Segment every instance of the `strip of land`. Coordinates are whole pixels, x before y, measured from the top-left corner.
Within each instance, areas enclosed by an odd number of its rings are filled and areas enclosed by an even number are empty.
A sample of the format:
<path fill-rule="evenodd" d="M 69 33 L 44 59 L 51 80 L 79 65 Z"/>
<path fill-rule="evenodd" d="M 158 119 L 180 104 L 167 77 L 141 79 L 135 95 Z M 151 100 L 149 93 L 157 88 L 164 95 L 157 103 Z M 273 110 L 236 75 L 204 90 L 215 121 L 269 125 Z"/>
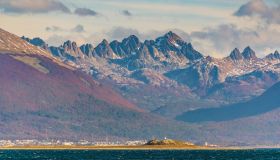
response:
<path fill-rule="evenodd" d="M 175 145 L 177 146 L 171 145 L 148 145 L 128 146 L 77 146 L 71 145 L 73 146 L 14 146 L 0 147 L 0 150 L 212 150 L 231 149 L 240 149 L 242 148 L 234 147 L 228 147 L 224 148 L 216 147 L 198 146 L 180 145 Z"/>

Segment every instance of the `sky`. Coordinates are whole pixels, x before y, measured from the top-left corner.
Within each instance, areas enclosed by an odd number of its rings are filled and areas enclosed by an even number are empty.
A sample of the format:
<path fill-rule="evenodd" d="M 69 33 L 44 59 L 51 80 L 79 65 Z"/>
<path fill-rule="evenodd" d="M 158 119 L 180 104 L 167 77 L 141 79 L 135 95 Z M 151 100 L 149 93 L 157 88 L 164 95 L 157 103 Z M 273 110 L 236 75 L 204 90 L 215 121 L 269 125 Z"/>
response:
<path fill-rule="evenodd" d="M 228 55 L 234 48 L 238 48 L 242 51 L 247 45 L 253 48 L 260 57 L 280 49 L 280 0 L 165 0 L 78 0 L 0 0 L 0 27 L 10 32 L 20 36 L 35 37 L 39 37 L 43 39 L 51 45 L 59 46 L 66 40 L 76 41 L 78 44 L 89 43 L 96 45 L 104 39 L 110 40 L 120 40 L 132 34 L 138 36 L 142 41 L 146 39 L 154 39 L 162 35 L 171 30 L 188 42 L 192 43 L 194 47 L 205 55 L 209 55 L 217 57 L 223 57 Z"/>

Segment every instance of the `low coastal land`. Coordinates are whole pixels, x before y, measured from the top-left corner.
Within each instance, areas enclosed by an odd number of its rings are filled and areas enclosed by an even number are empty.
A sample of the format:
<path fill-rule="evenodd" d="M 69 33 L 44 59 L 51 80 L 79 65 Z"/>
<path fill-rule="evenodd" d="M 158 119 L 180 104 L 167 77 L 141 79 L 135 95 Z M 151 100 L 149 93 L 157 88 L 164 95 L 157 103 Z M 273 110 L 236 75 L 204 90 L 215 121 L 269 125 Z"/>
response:
<path fill-rule="evenodd" d="M 29 150 L 184 150 L 191 149 L 189 150 L 198 149 L 210 149 L 212 148 L 201 146 L 186 146 L 182 145 L 178 146 L 170 145 L 162 146 L 164 145 L 155 145 L 151 146 L 145 145 L 139 145 L 137 146 L 18 146 L 4 147 L 0 147 L 1 150 L 5 149 L 9 150 L 10 149 Z"/>
<path fill-rule="evenodd" d="M 211 150 L 232 149 L 239 149 L 241 148 L 233 147 L 215 147 L 203 146 L 195 145 L 191 143 L 187 142 L 172 140 L 168 139 L 170 140 L 151 140 L 146 143 L 147 144 L 139 145 L 91 145 L 93 146 L 88 145 L 82 146 L 84 145 L 51 145 L 47 146 L 39 145 L 34 145 L 14 146 L 4 146 L 0 147 L 0 150 Z"/>

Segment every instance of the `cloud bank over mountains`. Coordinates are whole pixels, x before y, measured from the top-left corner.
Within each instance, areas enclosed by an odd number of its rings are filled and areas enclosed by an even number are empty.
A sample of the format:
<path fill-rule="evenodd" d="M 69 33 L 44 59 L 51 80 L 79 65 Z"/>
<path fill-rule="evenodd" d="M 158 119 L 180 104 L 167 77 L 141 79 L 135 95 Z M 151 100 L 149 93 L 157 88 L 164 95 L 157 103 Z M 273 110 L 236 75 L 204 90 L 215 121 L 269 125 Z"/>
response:
<path fill-rule="evenodd" d="M 70 14 L 74 14 L 80 16 L 95 16 L 99 14 L 95 11 L 91 9 L 85 8 L 76 8 L 73 12 L 63 3 L 57 0 L 0 0 L 0 10 L 5 13 L 24 14 L 29 13 L 33 14 L 55 12 L 60 12 Z"/>
<path fill-rule="evenodd" d="M 49 13 L 55 12 L 57 17 L 62 16 L 60 20 L 55 21 L 53 17 L 49 18 L 48 25 L 41 27 L 47 36 L 42 38 L 46 39 L 48 43 L 55 45 L 60 44 L 68 39 L 80 42 L 84 42 L 97 44 L 105 38 L 109 41 L 114 40 L 120 40 L 131 35 L 135 35 L 142 40 L 153 39 L 171 30 L 179 35 L 187 41 L 192 43 L 200 51 L 206 54 L 222 57 L 230 52 L 232 48 L 243 48 L 249 45 L 254 48 L 260 56 L 265 54 L 270 51 L 279 50 L 280 38 L 280 3 L 272 0 L 247 0 L 242 3 L 216 0 L 212 0 L 215 5 L 222 3 L 226 5 L 240 4 L 235 6 L 230 10 L 224 10 L 220 12 L 221 8 L 213 8 L 204 4 L 204 6 L 194 6 L 201 12 L 208 8 L 215 9 L 215 13 L 208 15 L 204 13 L 200 15 L 193 13 L 196 9 L 190 10 L 184 10 L 184 6 L 186 2 L 174 1 L 164 4 L 165 7 L 170 3 L 169 8 L 171 7 L 172 13 L 161 12 L 157 13 L 157 9 L 152 8 L 152 6 L 161 6 L 162 3 L 144 1 L 138 2 L 136 7 L 134 2 L 126 2 L 122 0 L 116 1 L 87 1 L 77 2 L 73 0 L 66 1 L 60 0 L 0 0 L 0 14 L 6 15 L 14 18 L 15 16 L 20 14 L 34 18 L 35 16 L 55 16 Z M 206 20 L 199 24 L 197 19 L 201 18 Z M 93 4 L 99 4 L 97 9 Z M 76 26 L 68 29 L 67 26 Z M 36 36 L 42 36 L 39 32 Z"/>
<path fill-rule="evenodd" d="M 264 1 L 265 0 L 253 0 L 241 6 L 234 14 L 236 16 L 242 17 L 244 16 L 248 16 L 250 17 L 255 16 L 259 16 L 268 23 L 275 23 L 280 24 L 280 4 L 279 4 L 276 6 L 271 7 L 267 5 Z"/>
<path fill-rule="evenodd" d="M 3 11 L 5 13 L 44 13 L 56 11 L 60 11 L 66 13 L 70 13 L 70 9 L 61 2 L 60 1 L 52 0 L 0 0 L 0 7 Z"/>

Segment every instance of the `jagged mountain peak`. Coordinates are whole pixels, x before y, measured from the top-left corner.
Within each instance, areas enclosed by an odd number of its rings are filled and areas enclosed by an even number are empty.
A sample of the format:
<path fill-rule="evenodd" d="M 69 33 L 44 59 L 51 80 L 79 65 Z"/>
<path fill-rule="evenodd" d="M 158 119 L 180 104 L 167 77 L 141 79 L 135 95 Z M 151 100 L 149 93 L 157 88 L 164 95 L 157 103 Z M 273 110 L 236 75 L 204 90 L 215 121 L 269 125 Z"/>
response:
<path fill-rule="evenodd" d="M 64 42 L 62 46 L 58 47 L 50 47 L 50 49 L 53 55 L 61 58 L 65 60 L 66 57 L 66 60 L 74 61 L 78 58 L 80 58 L 84 57 L 84 54 L 80 49 L 75 41 L 68 40 Z"/>
<path fill-rule="evenodd" d="M 182 40 L 182 38 L 175 33 L 171 31 L 167 32 L 163 37 L 165 37 L 169 39 L 172 39 L 176 41 L 178 40 Z"/>
<path fill-rule="evenodd" d="M 180 37 L 175 33 L 171 31 L 168 32 L 162 36 L 161 36 L 157 38 L 156 39 L 155 41 L 159 43 L 163 41 L 166 41 L 172 44 L 173 44 L 178 41 L 183 41 L 181 37 Z"/>
<path fill-rule="evenodd" d="M 64 48 L 72 49 L 77 48 L 77 43 L 74 41 L 72 41 L 68 40 L 64 42 L 63 45 Z"/>
<path fill-rule="evenodd" d="M 27 37 L 23 36 L 20 38 L 36 46 L 38 46 L 46 50 L 48 50 L 48 45 L 45 41 L 38 37 L 36 37 L 32 39 L 31 39 Z"/>
<path fill-rule="evenodd" d="M 117 40 L 112 40 L 114 41 L 110 42 L 110 46 L 111 45 L 119 44 L 122 43 Z"/>
<path fill-rule="evenodd" d="M 164 54 L 168 55 L 167 52 L 171 51 L 176 52 L 180 52 L 181 49 L 183 45 L 188 44 L 182 40 L 178 35 L 170 31 L 164 35 L 160 37 L 156 38 L 155 43 L 155 45 L 160 52 L 161 50 Z"/>
<path fill-rule="evenodd" d="M 109 42 L 105 39 L 103 39 L 102 42 L 97 45 L 94 49 L 93 55 L 96 56 L 102 57 L 105 58 L 111 58 L 115 57 L 115 54 L 110 46 Z"/>
<path fill-rule="evenodd" d="M 154 45 L 155 41 L 153 40 L 145 40 L 144 43 L 146 45 Z"/>
<path fill-rule="evenodd" d="M 22 36 L 21 38 L 33 44 L 34 42 L 34 45 L 38 46 L 42 46 L 40 45 L 45 44 L 45 41 L 38 37 L 36 37 L 32 39 L 28 38 L 29 37 Z"/>
<path fill-rule="evenodd" d="M 232 52 L 239 52 L 240 54 L 240 50 L 238 48 L 234 48 Z"/>
<path fill-rule="evenodd" d="M 125 39 L 136 41 L 139 41 L 139 38 L 135 35 L 130 35 L 130 36 Z"/>
<path fill-rule="evenodd" d="M 92 44 L 87 44 L 89 43 L 85 44 L 84 43 L 81 47 L 80 45 L 80 50 L 85 54 L 88 56 L 90 56 L 94 50 L 94 48 Z"/>
<path fill-rule="evenodd" d="M 40 46 L 43 45 L 47 44 L 45 43 L 46 42 L 41 39 L 42 38 L 37 37 L 35 39 L 34 37 L 31 41 L 36 44 Z"/>
<path fill-rule="evenodd" d="M 242 54 L 238 48 L 236 48 L 231 52 L 229 56 L 232 60 L 237 61 L 244 59 L 247 60 L 257 59 L 256 54 L 254 50 L 252 50 L 250 46 L 247 46 L 242 52 Z"/>
<path fill-rule="evenodd" d="M 92 44 L 88 43 L 82 45 L 79 47 L 87 47 L 92 48 L 94 46 Z"/>
<path fill-rule="evenodd" d="M 268 59 L 271 60 L 280 59 L 280 55 L 278 51 L 277 50 L 273 53 L 271 53 L 265 57 Z"/>
<path fill-rule="evenodd" d="M 140 44 L 141 46 L 141 43 L 139 39 L 136 35 L 130 35 L 130 36 L 122 40 L 122 45 L 126 47 L 130 46 L 131 47 L 138 47 L 138 49 Z"/>
<path fill-rule="evenodd" d="M 188 47 L 193 49 L 193 45 L 190 43 L 187 44 Z"/>
<path fill-rule="evenodd" d="M 194 49 L 191 43 L 186 43 L 182 45 L 181 50 L 181 51 L 185 56 L 187 58 L 190 60 L 195 60 L 203 58 L 204 56 L 199 52 Z"/>
<path fill-rule="evenodd" d="M 214 58 L 208 55 L 208 56 L 205 57 L 206 60 L 210 62 L 213 62 L 214 60 Z"/>
<path fill-rule="evenodd" d="M 108 43 L 107 39 L 103 39 L 101 42 L 101 44 L 104 44 L 109 45 L 109 41 Z"/>
<path fill-rule="evenodd" d="M 230 53 L 229 57 L 233 60 L 239 60 L 243 59 L 243 57 L 238 48 L 236 48 Z"/>
<path fill-rule="evenodd" d="M 252 50 L 250 46 L 248 46 L 243 50 L 242 54 L 244 58 L 249 60 L 250 59 L 256 59 L 257 58 L 254 50 Z"/>
<path fill-rule="evenodd" d="M 72 42 L 73 41 L 68 40 L 64 42 L 63 45 L 64 46 L 71 46 Z"/>

